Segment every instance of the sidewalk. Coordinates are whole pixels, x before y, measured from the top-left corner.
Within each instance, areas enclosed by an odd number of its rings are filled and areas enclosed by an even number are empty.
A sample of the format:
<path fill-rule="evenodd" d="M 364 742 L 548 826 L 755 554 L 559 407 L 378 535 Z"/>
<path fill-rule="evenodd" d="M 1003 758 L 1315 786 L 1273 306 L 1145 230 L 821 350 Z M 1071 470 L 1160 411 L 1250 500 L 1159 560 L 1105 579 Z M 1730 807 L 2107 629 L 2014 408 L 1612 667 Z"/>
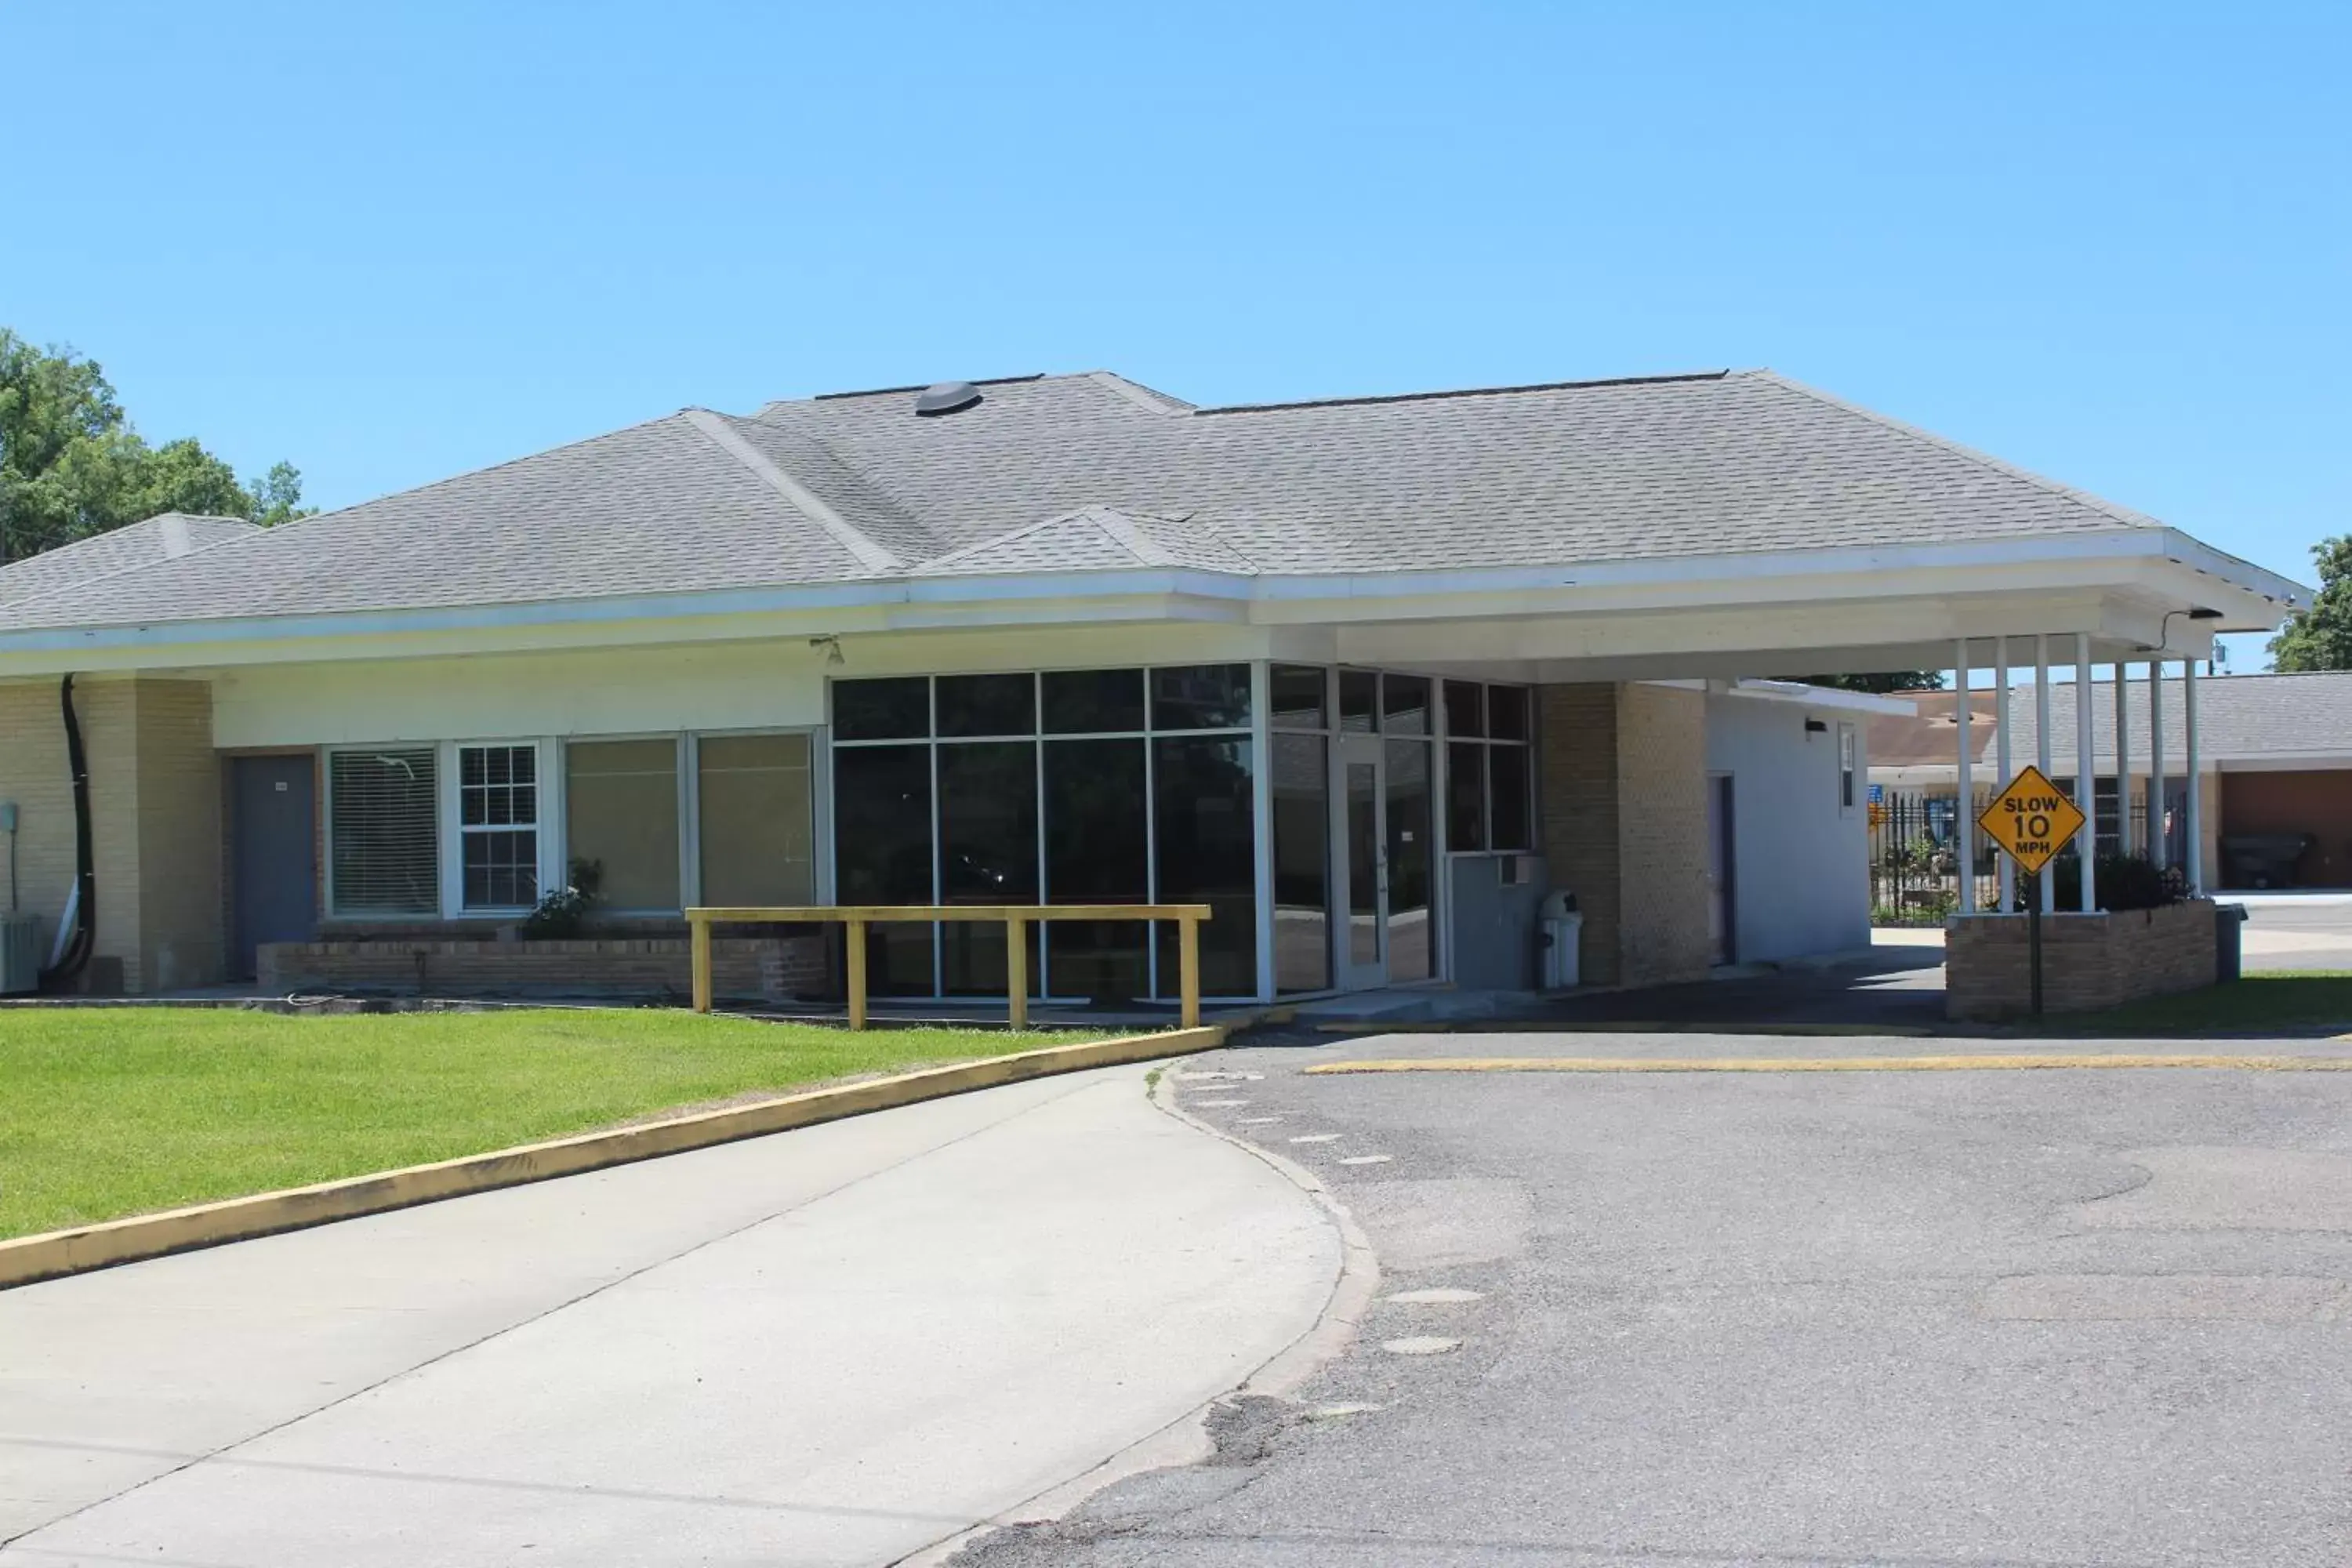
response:
<path fill-rule="evenodd" d="M 433 1563 L 881 1563 L 921 1548 L 1072 1478 L 1234 1385 L 1316 1322 L 1339 1269 L 1339 1241 L 1324 1212 L 1265 1163 L 1152 1110 L 1137 1068 L 1003 1088 L 783 1135 L 0 1292 L 0 1535 L 7 1565 L 110 1561 L 412 1568 Z"/>

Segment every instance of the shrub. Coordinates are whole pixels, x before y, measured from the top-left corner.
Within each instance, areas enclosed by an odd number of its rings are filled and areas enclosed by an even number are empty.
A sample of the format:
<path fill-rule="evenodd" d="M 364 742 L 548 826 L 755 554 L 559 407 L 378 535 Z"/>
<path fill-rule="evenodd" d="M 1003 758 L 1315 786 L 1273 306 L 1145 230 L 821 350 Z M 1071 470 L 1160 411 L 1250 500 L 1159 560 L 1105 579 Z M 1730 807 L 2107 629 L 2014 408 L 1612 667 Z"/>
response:
<path fill-rule="evenodd" d="M 2112 911 L 2159 908 L 2182 901 L 2189 896 L 2185 874 L 2179 867 L 2158 867 L 2147 856 L 2102 853 L 2094 861 L 2095 892 L 2099 908 Z M 2080 858 L 2069 854 L 2054 860 L 2043 873 L 2053 880 L 2053 902 L 2061 910 L 2079 908 Z M 2021 888 L 2017 908 L 2025 908 Z"/>
<path fill-rule="evenodd" d="M 520 934 L 527 940 L 566 940 L 581 935 L 596 899 L 601 878 L 601 862 L 575 858 L 571 862 L 569 886 L 545 893 L 520 926 Z"/>

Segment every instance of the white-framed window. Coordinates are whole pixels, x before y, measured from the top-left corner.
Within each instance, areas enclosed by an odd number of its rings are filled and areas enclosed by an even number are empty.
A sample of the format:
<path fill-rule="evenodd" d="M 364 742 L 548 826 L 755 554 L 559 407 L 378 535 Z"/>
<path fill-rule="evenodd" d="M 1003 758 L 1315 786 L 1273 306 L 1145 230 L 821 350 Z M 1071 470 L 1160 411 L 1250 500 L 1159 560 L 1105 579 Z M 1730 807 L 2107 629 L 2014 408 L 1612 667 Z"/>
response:
<path fill-rule="evenodd" d="M 581 737 L 563 743 L 564 782 L 562 806 L 566 852 L 562 863 L 569 878 L 583 862 L 593 866 L 598 902 L 607 912 L 657 915 L 680 910 L 685 879 L 682 849 L 686 837 L 681 786 L 683 748 L 679 735 Z"/>
<path fill-rule="evenodd" d="M 1857 804 L 1858 791 L 1858 738 L 1856 726 L 1850 721 L 1838 724 L 1839 805 L 1841 816 L 1853 816 Z"/>
<path fill-rule="evenodd" d="M 541 785 L 536 742 L 457 745 L 456 778 L 459 908 L 467 912 L 528 910 L 540 898 Z"/>
<path fill-rule="evenodd" d="M 335 748 L 328 752 L 328 908 L 331 917 L 352 919 L 429 919 L 441 914 L 437 804 L 438 752 L 432 745 Z"/>

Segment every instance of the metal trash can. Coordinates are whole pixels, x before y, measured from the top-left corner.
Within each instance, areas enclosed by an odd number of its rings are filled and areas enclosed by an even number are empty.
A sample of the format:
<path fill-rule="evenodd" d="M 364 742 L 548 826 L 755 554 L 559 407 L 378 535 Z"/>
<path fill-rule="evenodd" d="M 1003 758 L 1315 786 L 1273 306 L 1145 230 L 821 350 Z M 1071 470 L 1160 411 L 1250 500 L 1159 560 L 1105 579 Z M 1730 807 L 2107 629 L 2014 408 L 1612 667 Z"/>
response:
<path fill-rule="evenodd" d="M 1582 918 L 1572 892 L 1556 891 L 1544 898 L 1539 911 L 1541 952 L 1541 985 L 1544 990 L 1565 990 L 1580 984 L 1580 931 Z"/>
<path fill-rule="evenodd" d="M 2233 982 L 2241 979 L 2242 971 L 2242 930 L 2250 916 L 2248 908 L 2242 904 L 2216 904 L 2215 910 L 2217 983 Z"/>

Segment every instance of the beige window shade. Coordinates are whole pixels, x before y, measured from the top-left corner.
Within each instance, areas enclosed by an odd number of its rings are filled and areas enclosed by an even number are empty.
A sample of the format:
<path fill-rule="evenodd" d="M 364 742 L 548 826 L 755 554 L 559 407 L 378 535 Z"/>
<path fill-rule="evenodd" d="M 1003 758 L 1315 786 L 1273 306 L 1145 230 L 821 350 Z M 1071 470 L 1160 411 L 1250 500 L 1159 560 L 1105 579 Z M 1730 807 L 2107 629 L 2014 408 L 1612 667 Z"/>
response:
<path fill-rule="evenodd" d="M 568 844 L 570 859 L 593 861 L 600 866 L 599 902 L 613 910 L 667 910 L 680 908 L 680 839 L 677 747 L 674 739 L 572 742 L 566 747 Z"/>
<path fill-rule="evenodd" d="M 698 744 L 698 790 L 701 885 L 700 900 L 706 906 L 796 906 L 814 901 L 813 797 L 810 742 L 807 735 L 704 737 Z"/>

